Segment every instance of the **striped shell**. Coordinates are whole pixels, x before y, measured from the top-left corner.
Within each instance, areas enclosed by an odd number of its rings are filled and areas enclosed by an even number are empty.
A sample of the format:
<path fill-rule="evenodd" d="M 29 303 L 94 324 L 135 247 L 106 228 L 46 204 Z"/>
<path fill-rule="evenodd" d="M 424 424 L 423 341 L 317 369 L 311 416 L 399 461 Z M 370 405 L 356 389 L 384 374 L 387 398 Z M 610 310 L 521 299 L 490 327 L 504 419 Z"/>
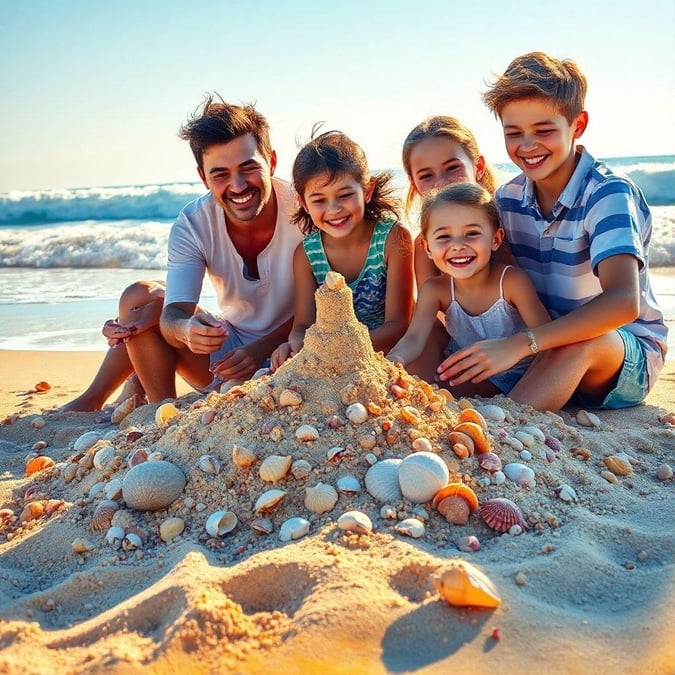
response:
<path fill-rule="evenodd" d="M 368 515 L 360 511 L 354 510 L 343 513 L 338 519 L 337 522 L 338 527 L 343 530 L 356 532 L 360 534 L 369 534 L 372 530 L 372 522 Z"/>
<path fill-rule="evenodd" d="M 259 474 L 261 479 L 268 482 L 275 483 L 284 478 L 292 464 L 292 457 L 288 456 L 274 455 L 270 455 L 263 460 L 259 468 Z"/>
<path fill-rule="evenodd" d="M 524 530 L 528 529 L 523 513 L 519 506 L 512 501 L 506 498 L 494 498 L 483 502 L 480 506 L 479 510 L 480 516 L 487 526 L 499 533 L 508 532 L 513 525 L 520 525 Z"/>
<path fill-rule="evenodd" d="M 122 487 L 122 496 L 128 507 L 135 509 L 155 511 L 167 507 L 181 495 L 186 483 L 186 479 L 180 468 L 169 462 L 162 460 L 151 462 L 145 462 L 137 465 L 130 469 L 124 477 Z"/>
<path fill-rule="evenodd" d="M 365 476 L 365 483 L 367 491 L 377 500 L 384 503 L 391 502 L 396 502 L 400 500 L 402 496 L 398 475 L 398 470 L 402 460 L 393 458 L 377 462 L 368 469 Z"/>
<path fill-rule="evenodd" d="M 325 513 L 331 511 L 338 501 L 338 491 L 331 485 L 319 482 L 315 487 L 307 487 L 304 502 L 306 508 L 314 513 Z"/>
<path fill-rule="evenodd" d="M 317 429 L 311 425 L 303 424 L 296 430 L 295 434 L 295 438 L 300 441 L 307 442 L 317 441 L 319 437 L 319 433 Z"/>
<path fill-rule="evenodd" d="M 603 458 L 603 462 L 612 473 L 616 475 L 630 475 L 633 471 L 632 466 L 627 455 L 624 453 L 619 453 L 617 454 L 608 456 Z"/>
<path fill-rule="evenodd" d="M 217 537 L 225 535 L 234 530 L 238 521 L 237 517 L 233 512 L 225 510 L 219 510 L 210 515 L 205 524 L 205 528 L 208 534 L 213 537 Z"/>
<path fill-rule="evenodd" d="M 403 496 L 416 503 L 423 503 L 431 500 L 438 491 L 449 482 L 449 471 L 447 465 L 441 457 L 431 452 L 416 452 L 404 458 L 398 468 L 398 475 L 399 483 Z"/>
<path fill-rule="evenodd" d="M 279 539 L 284 542 L 301 538 L 308 533 L 310 525 L 309 521 L 301 517 L 292 517 L 283 522 L 279 531 Z"/>
<path fill-rule="evenodd" d="M 107 499 L 101 501 L 96 507 L 92 516 L 91 529 L 98 531 L 108 530 L 111 526 L 114 513 L 118 510 L 119 506 L 114 500 Z"/>
<path fill-rule="evenodd" d="M 217 458 L 209 454 L 205 454 L 200 457 L 197 462 L 197 467 L 202 471 L 209 474 L 217 474 L 220 470 L 221 466 Z"/>

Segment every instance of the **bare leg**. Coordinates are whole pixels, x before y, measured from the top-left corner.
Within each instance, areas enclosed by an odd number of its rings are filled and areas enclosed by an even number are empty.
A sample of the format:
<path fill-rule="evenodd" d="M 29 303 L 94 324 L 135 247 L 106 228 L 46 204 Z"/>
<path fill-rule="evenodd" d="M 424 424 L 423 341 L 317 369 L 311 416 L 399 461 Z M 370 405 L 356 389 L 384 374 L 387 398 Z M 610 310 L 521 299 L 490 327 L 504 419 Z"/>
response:
<path fill-rule="evenodd" d="M 557 411 L 567 403 L 577 389 L 589 397 L 596 398 L 599 404 L 615 385 L 624 360 L 624 347 L 622 339 L 617 332 L 613 332 L 593 339 L 544 352 L 537 356 L 528 370 L 511 392 L 510 397 L 517 402 L 524 403 L 540 410 Z"/>
<path fill-rule="evenodd" d="M 430 335 L 425 349 L 422 355 L 417 359 L 406 365 L 406 370 L 412 375 L 416 375 L 428 382 L 432 383 L 436 382 L 437 372 L 437 367 L 443 359 L 445 350 L 449 341 L 449 336 L 443 324 L 438 320 L 435 324 Z"/>

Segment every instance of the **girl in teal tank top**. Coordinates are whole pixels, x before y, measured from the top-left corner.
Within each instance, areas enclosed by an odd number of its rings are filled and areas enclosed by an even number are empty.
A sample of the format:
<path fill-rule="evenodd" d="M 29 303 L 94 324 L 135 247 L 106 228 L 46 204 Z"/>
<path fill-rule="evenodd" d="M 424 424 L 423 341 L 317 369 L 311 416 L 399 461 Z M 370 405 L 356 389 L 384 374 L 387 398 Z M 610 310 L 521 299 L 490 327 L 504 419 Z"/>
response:
<path fill-rule="evenodd" d="M 297 248 L 294 256 L 295 310 L 293 326 L 288 341 L 276 349 L 272 356 L 272 369 L 276 368 L 302 348 L 306 329 L 314 323 L 316 316 L 314 293 L 329 271 L 341 272 L 353 292 L 354 307 L 357 318 L 368 327 L 375 351 L 388 351 L 405 332 L 412 314 L 413 302 L 413 255 L 411 234 L 398 222 L 398 203 L 394 196 L 389 172 L 370 176 L 364 151 L 342 132 L 330 131 L 315 137 L 300 150 L 293 167 L 293 181 L 300 205 L 292 219 L 307 236 Z"/>

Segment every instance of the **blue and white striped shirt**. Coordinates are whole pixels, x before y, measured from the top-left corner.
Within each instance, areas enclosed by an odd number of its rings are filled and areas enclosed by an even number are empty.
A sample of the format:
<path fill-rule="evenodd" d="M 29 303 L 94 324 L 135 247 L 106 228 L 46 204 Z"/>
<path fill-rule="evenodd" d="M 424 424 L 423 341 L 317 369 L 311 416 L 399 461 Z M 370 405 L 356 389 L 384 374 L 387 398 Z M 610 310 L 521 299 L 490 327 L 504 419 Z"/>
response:
<path fill-rule="evenodd" d="M 640 190 L 629 178 L 615 173 L 604 163 L 593 158 L 581 145 L 577 147 L 581 154 L 575 170 L 548 217 L 543 216 L 537 202 L 533 182 L 521 174 L 497 190 L 496 197 L 507 238 L 517 262 L 530 276 L 543 303 L 554 318 L 567 314 L 600 294 L 602 290 L 597 274 L 597 266 L 603 259 L 620 254 L 631 254 L 639 261 L 640 311 L 637 320 L 623 327 L 638 336 L 646 350 L 650 383 L 654 383 L 662 366 L 667 348 L 667 328 L 650 285 L 648 273 L 649 250 L 652 228 L 650 210 Z"/>

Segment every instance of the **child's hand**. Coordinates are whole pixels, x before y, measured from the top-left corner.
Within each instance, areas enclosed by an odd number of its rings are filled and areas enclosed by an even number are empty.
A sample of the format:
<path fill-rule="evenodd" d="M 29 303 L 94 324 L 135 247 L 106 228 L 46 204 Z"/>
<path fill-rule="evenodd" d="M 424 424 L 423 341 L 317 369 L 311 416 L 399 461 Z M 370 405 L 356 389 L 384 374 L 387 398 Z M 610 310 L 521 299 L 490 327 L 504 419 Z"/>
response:
<path fill-rule="evenodd" d="M 387 355 L 386 353 L 385 358 L 389 360 L 395 364 L 405 368 L 405 362 L 403 358 L 397 354 L 395 350 L 391 350 Z"/>
<path fill-rule="evenodd" d="M 496 374 L 506 371 L 515 365 L 525 354 L 514 348 L 515 342 L 521 335 L 517 334 L 508 338 L 483 340 L 457 351 L 441 362 L 437 370 L 440 380 L 447 381 L 450 386 L 457 386 L 468 382 L 479 383 Z"/>
<path fill-rule="evenodd" d="M 295 355 L 299 349 L 297 351 L 293 348 L 293 344 L 290 342 L 285 342 L 280 345 L 273 352 L 270 360 L 272 373 L 288 359 Z"/>

